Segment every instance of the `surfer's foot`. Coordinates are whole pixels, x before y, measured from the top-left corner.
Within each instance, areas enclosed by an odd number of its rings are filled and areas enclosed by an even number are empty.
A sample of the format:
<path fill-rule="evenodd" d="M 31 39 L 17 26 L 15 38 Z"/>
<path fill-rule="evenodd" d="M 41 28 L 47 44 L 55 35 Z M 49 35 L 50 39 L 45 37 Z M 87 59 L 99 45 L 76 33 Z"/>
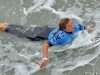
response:
<path fill-rule="evenodd" d="M 7 29 L 8 23 L 4 22 L 5 23 L 0 23 L 0 31 L 5 31 L 6 27 Z"/>

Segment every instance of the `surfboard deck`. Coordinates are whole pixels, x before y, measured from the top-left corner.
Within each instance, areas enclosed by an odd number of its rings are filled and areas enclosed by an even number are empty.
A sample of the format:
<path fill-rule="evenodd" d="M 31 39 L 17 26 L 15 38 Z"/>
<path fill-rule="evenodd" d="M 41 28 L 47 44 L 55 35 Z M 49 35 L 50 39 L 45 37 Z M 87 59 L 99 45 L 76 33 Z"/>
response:
<path fill-rule="evenodd" d="M 92 40 L 91 38 L 91 43 L 77 47 L 69 47 L 66 49 L 73 49 L 84 48 L 88 48 L 92 46 L 92 47 L 96 47 L 96 46 L 100 45 L 100 36 L 98 36 L 94 37 Z"/>

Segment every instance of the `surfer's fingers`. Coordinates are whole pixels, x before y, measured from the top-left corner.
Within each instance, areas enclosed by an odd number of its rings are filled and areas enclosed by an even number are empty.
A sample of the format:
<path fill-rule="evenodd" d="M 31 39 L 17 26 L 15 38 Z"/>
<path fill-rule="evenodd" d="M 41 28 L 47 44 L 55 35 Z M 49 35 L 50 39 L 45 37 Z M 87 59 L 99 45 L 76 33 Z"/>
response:
<path fill-rule="evenodd" d="M 42 60 L 41 65 L 40 63 L 40 68 L 44 67 L 46 65 L 47 61 L 48 60 Z"/>
<path fill-rule="evenodd" d="M 40 68 L 44 67 L 46 64 L 42 63 L 40 64 Z"/>

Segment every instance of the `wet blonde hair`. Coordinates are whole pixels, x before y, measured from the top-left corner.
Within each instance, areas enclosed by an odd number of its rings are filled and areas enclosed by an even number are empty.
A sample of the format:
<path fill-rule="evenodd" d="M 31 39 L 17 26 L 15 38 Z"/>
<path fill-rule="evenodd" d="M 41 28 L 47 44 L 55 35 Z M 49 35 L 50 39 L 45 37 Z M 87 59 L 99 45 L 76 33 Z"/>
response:
<path fill-rule="evenodd" d="M 62 30 L 66 28 L 66 24 L 68 23 L 70 19 L 68 18 L 62 18 L 59 23 L 59 29 Z"/>
<path fill-rule="evenodd" d="M 61 30 L 66 29 L 66 25 L 69 21 L 71 19 L 67 18 L 62 18 L 59 23 L 59 29 L 54 33 L 53 33 L 54 35 L 53 38 L 59 30 Z"/>

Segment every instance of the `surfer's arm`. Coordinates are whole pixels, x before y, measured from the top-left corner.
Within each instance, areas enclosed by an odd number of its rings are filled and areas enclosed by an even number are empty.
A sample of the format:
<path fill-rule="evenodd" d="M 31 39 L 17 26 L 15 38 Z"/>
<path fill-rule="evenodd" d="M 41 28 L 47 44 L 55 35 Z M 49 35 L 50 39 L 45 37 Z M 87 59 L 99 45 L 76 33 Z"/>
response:
<path fill-rule="evenodd" d="M 40 65 L 40 68 L 44 67 L 46 65 L 48 56 L 48 48 L 54 45 L 49 41 L 51 40 L 48 40 L 43 46 L 42 48 L 43 52 L 43 57 L 42 61 Z"/>
<path fill-rule="evenodd" d="M 43 57 L 42 61 L 40 65 L 40 68 L 44 67 L 46 65 L 48 56 L 48 48 L 51 46 L 47 43 L 46 42 L 43 46 L 42 51 L 43 49 Z"/>
<path fill-rule="evenodd" d="M 89 34 L 90 33 L 94 30 L 91 26 L 86 26 L 79 24 L 79 29 L 82 30 L 87 30 Z"/>
<path fill-rule="evenodd" d="M 50 47 L 46 42 L 43 46 L 42 51 L 43 49 L 43 56 L 44 58 L 48 58 L 48 48 Z"/>

